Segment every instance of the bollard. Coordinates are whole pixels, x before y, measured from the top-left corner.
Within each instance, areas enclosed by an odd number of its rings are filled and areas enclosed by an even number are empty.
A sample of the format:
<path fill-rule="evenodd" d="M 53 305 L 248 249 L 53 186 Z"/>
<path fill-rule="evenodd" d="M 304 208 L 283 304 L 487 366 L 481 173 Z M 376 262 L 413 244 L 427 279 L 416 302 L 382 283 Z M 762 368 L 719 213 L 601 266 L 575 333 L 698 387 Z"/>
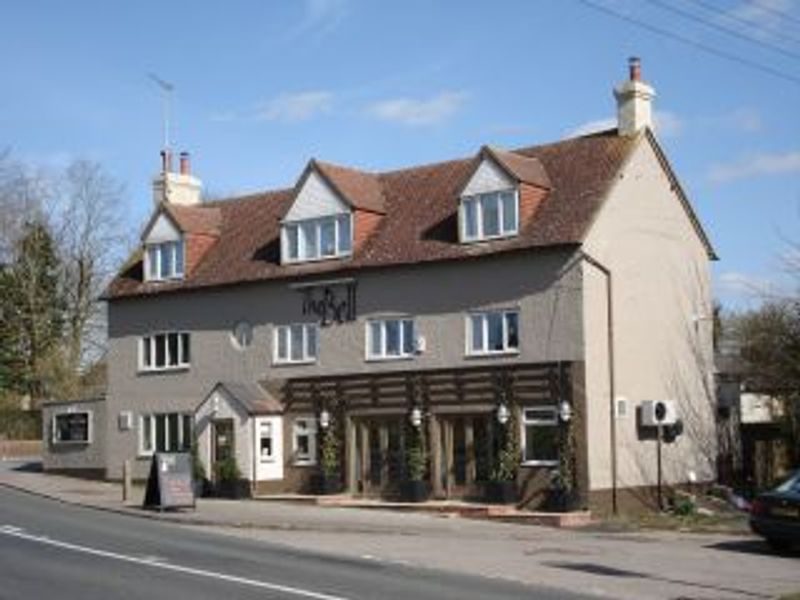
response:
<path fill-rule="evenodd" d="M 131 498 L 132 481 L 131 464 L 130 459 L 128 459 L 123 462 L 123 502 L 128 502 Z"/>

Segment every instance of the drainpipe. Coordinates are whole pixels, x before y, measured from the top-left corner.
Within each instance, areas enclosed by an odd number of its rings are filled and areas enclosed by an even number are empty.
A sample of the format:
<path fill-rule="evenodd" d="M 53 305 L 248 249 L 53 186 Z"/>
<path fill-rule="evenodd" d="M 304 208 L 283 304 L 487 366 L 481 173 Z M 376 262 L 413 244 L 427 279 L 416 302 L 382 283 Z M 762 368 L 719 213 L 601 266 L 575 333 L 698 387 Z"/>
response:
<path fill-rule="evenodd" d="M 604 265 L 585 252 L 581 251 L 581 257 L 588 263 L 600 271 L 606 277 L 607 339 L 608 375 L 609 387 L 610 446 L 611 462 L 612 506 L 612 511 L 614 515 L 618 514 L 617 481 L 617 457 L 615 399 L 615 373 L 614 350 L 612 275 L 611 271 Z"/>

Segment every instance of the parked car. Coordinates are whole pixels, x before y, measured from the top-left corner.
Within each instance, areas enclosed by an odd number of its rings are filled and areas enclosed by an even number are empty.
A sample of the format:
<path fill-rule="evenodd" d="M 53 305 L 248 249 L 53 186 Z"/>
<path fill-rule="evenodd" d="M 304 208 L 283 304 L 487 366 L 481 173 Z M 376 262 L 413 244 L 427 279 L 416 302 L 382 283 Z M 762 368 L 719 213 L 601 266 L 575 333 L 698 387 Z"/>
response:
<path fill-rule="evenodd" d="M 796 470 L 784 482 L 771 491 L 761 494 L 752 502 L 750 512 L 750 525 L 752 530 L 766 539 L 767 543 L 776 550 L 787 550 L 794 546 L 800 546 L 800 470 Z"/>

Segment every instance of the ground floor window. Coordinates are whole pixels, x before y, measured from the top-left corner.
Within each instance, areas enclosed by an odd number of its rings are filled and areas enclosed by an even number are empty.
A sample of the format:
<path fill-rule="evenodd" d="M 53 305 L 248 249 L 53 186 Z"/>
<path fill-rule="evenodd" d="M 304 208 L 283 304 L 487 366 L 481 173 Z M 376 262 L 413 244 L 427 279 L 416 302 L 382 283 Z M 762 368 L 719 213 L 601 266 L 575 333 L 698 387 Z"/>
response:
<path fill-rule="evenodd" d="M 155 452 L 184 452 L 190 450 L 192 438 L 192 416 L 186 413 L 171 413 L 149 414 L 142 415 L 140 421 L 140 453 L 146 455 Z"/>
<path fill-rule="evenodd" d="M 58 413 L 53 416 L 53 430 L 52 439 L 54 443 L 88 443 L 91 441 L 90 436 L 90 413 L 85 412 Z"/>
<path fill-rule="evenodd" d="M 294 420 L 293 429 L 293 455 L 295 464 L 312 465 L 316 463 L 316 451 L 317 439 L 316 420 L 312 418 L 298 418 Z"/>
<path fill-rule="evenodd" d="M 552 406 L 545 407 L 522 408 L 522 452 L 523 464 L 537 466 L 553 466 L 558 464 L 558 420 L 556 407 Z"/>

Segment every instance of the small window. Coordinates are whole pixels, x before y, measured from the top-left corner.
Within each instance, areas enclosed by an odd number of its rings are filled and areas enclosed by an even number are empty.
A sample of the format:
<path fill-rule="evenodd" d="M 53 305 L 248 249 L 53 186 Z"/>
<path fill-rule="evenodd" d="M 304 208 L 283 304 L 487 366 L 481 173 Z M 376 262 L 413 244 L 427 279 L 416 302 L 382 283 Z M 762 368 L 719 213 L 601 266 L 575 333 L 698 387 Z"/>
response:
<path fill-rule="evenodd" d="M 367 322 L 367 339 L 366 346 L 368 359 L 386 359 L 410 357 L 414 354 L 415 342 L 414 324 L 412 319 L 385 319 L 381 320 L 372 320 Z"/>
<path fill-rule="evenodd" d="M 316 420 L 309 418 L 299 418 L 294 420 L 293 429 L 293 452 L 295 464 L 312 465 L 316 463 Z"/>
<path fill-rule="evenodd" d="M 286 223 L 282 227 L 282 245 L 283 249 L 282 258 L 283 262 L 296 262 L 318 260 L 349 255 L 352 249 L 352 215 L 348 213 Z"/>
<path fill-rule="evenodd" d="M 91 416 L 89 412 L 82 412 L 58 413 L 53 415 L 53 428 L 52 441 L 55 443 L 90 443 L 90 426 Z"/>
<path fill-rule="evenodd" d="M 261 462 L 271 462 L 275 456 L 273 454 L 274 450 L 273 423 L 269 422 L 261 422 L 259 429 L 259 456 Z"/>
<path fill-rule="evenodd" d="M 190 348 L 190 334 L 183 332 L 171 332 L 142 337 L 140 341 L 140 371 L 155 371 L 187 368 L 190 364 L 191 357 Z"/>
<path fill-rule="evenodd" d="M 522 422 L 522 452 L 523 464 L 538 466 L 554 466 L 558 464 L 558 442 L 559 432 L 558 425 L 557 408 L 553 406 L 546 407 L 524 408 Z"/>
<path fill-rule="evenodd" d="M 471 242 L 506 237 L 518 234 L 518 196 L 515 190 L 505 190 L 507 191 L 485 193 L 462 199 L 460 207 L 461 217 L 461 239 L 465 242 Z"/>
<path fill-rule="evenodd" d="M 472 355 L 514 353 L 518 351 L 520 342 L 519 335 L 519 315 L 517 310 L 510 310 L 506 311 L 492 311 L 470 314 L 467 319 L 467 354 Z"/>
<path fill-rule="evenodd" d="M 183 239 L 176 241 L 164 242 L 146 245 L 145 272 L 145 279 L 149 281 L 157 281 L 183 278 L 185 269 L 185 252 Z"/>
<path fill-rule="evenodd" d="M 313 362 L 317 359 L 318 339 L 318 326 L 314 323 L 308 324 L 296 324 L 275 327 L 274 358 L 276 363 L 308 363 Z"/>
<path fill-rule="evenodd" d="M 147 455 L 156 452 L 185 452 L 190 450 L 192 438 L 192 415 L 183 413 L 162 413 L 160 414 L 145 414 L 140 416 L 140 432 L 139 436 L 140 454 Z"/>
<path fill-rule="evenodd" d="M 231 333 L 231 341 L 234 347 L 239 350 L 243 350 L 247 348 L 251 345 L 253 338 L 253 330 L 251 325 L 246 321 L 240 321 L 235 324 Z"/>

